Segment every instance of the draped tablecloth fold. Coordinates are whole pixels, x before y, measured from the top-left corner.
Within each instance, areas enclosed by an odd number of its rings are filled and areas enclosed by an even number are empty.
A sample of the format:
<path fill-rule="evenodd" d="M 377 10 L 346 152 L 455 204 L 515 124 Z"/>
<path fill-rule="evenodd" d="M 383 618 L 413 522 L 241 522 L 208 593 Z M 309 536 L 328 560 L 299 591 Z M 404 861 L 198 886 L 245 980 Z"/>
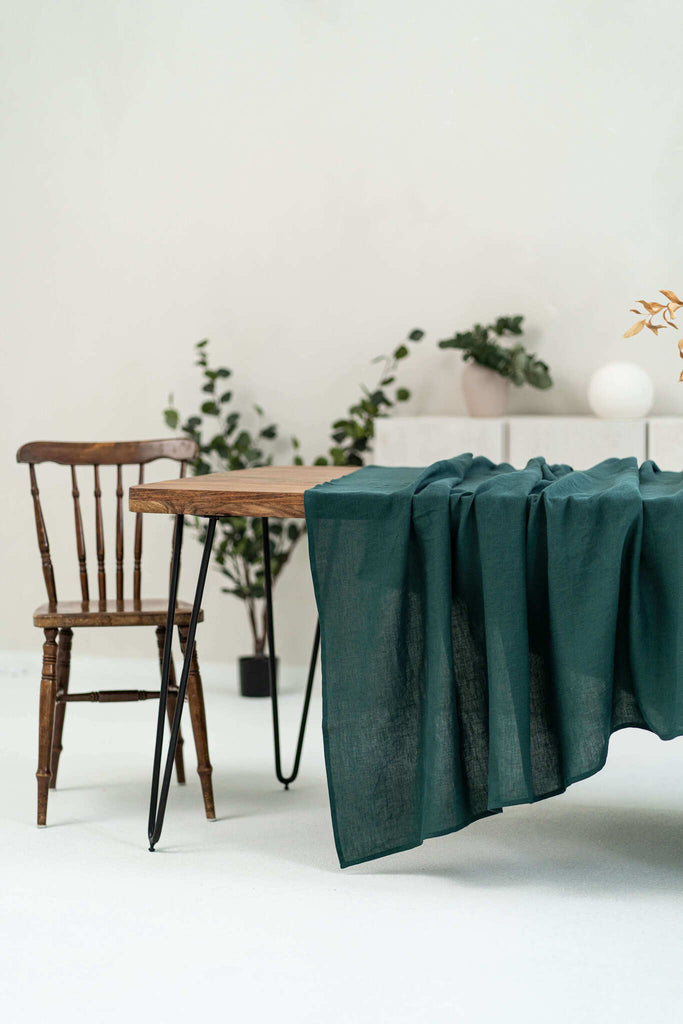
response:
<path fill-rule="evenodd" d="M 368 467 L 305 492 L 311 566 L 322 633 L 324 747 L 335 840 L 342 867 L 420 845 L 425 838 L 454 831 L 505 806 L 543 799 L 598 771 L 604 765 L 611 733 L 628 725 L 648 729 L 665 740 L 683 734 L 683 547 L 683 473 L 662 472 L 650 461 L 639 467 L 635 459 L 610 459 L 583 473 L 533 458 L 522 471 L 467 454 L 420 469 Z"/>

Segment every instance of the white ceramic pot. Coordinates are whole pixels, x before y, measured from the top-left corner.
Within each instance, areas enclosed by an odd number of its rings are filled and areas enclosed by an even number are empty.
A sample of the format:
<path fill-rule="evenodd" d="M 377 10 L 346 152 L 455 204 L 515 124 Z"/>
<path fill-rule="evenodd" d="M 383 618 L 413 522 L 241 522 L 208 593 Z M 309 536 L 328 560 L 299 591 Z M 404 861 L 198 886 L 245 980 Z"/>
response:
<path fill-rule="evenodd" d="M 494 371 L 477 363 L 472 360 L 468 360 L 463 367 L 462 378 L 462 384 L 466 407 L 469 415 L 475 417 L 493 417 L 502 416 L 505 412 L 509 395 L 510 381 Z"/>

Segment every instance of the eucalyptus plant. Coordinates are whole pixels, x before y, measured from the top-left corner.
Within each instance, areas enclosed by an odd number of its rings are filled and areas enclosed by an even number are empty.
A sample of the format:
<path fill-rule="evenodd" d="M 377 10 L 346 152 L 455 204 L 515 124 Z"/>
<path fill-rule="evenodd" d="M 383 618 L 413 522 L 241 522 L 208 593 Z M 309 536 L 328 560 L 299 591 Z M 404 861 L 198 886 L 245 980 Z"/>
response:
<path fill-rule="evenodd" d="M 251 416 L 245 416 L 235 404 L 233 393 L 226 383 L 233 373 L 228 367 L 212 367 L 208 353 L 208 338 L 196 343 L 197 365 L 201 369 L 202 399 L 198 412 L 183 420 L 171 394 L 164 416 L 167 427 L 180 431 L 198 444 L 199 453 L 191 468 L 195 475 L 269 465 L 273 462 L 275 442 L 278 438 L 278 426 L 266 422 L 263 408 L 254 404 Z M 213 554 L 214 562 L 227 581 L 221 590 L 245 601 L 256 656 L 263 654 L 266 640 L 265 583 L 262 524 L 260 518 L 220 517 L 217 523 Z M 303 531 L 303 525 L 295 520 L 275 520 L 269 528 L 271 566 L 273 581 L 280 575 Z M 206 524 L 196 518 L 189 523 L 197 530 L 199 540 L 203 543 L 206 536 Z M 302 464 L 297 438 L 290 438 L 294 464 Z"/>
<path fill-rule="evenodd" d="M 232 389 L 226 383 L 233 373 L 226 366 L 213 367 L 208 358 L 208 338 L 196 343 L 197 365 L 201 369 L 202 397 L 198 412 L 183 420 L 171 394 L 163 418 L 171 430 L 179 430 L 198 444 L 199 453 L 191 468 L 195 475 L 269 465 L 273 462 L 279 429 L 272 423 L 266 424 L 263 409 L 256 404 L 249 419 L 235 405 Z M 218 519 L 213 552 L 213 562 L 228 582 L 221 589 L 245 602 L 256 656 L 263 655 L 266 640 L 265 575 L 262 544 L 263 538 L 261 520 L 247 517 L 222 517 Z M 351 405 L 346 416 L 333 422 L 331 438 L 333 443 L 326 454 L 315 459 L 315 465 L 363 465 L 371 447 L 376 419 L 387 414 L 396 403 L 406 401 L 411 395 L 407 388 L 396 385 L 399 365 L 409 355 L 409 343 L 420 341 L 424 333 L 416 328 L 391 354 L 372 360 L 382 364 L 377 385 L 372 389 L 362 386 L 360 399 Z M 269 527 L 272 579 L 275 584 L 306 527 L 298 520 L 275 520 Z M 291 436 L 291 461 L 296 465 L 303 465 L 299 441 Z M 206 537 L 206 525 L 196 518 L 189 521 L 203 544 Z"/>
<path fill-rule="evenodd" d="M 415 328 L 402 343 L 398 345 L 390 355 L 377 357 L 373 362 L 382 364 L 377 384 L 372 390 L 363 385 L 360 399 L 350 407 L 346 416 L 335 421 L 332 425 L 331 439 L 334 443 L 326 454 L 315 459 L 316 466 L 325 464 L 360 466 L 365 464 L 366 453 L 370 452 L 375 432 L 375 421 L 380 417 L 387 416 L 393 405 L 410 399 L 410 392 L 405 386 L 394 386 L 389 394 L 386 389 L 396 384 L 399 365 L 409 354 L 409 342 L 419 342 L 424 336 L 424 331 Z"/>
<path fill-rule="evenodd" d="M 520 342 L 509 346 L 502 345 L 495 339 L 523 335 L 522 323 L 523 316 L 504 316 L 497 319 L 494 323 L 484 326 L 477 324 L 469 331 L 455 334 L 451 337 L 438 342 L 439 347 L 445 349 L 451 348 L 461 350 L 465 361 L 472 360 L 480 365 L 490 369 L 519 386 L 525 383 L 540 389 L 549 389 L 553 384 L 547 364 L 536 358 L 535 354 L 530 354 Z"/>

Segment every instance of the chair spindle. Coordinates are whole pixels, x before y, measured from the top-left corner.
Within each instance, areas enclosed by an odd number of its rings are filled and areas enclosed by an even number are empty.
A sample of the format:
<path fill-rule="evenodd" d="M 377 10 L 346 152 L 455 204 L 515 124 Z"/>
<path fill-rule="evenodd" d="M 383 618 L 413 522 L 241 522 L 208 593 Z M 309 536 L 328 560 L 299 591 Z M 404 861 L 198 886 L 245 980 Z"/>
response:
<path fill-rule="evenodd" d="M 133 595 L 135 601 L 141 601 L 141 568 L 142 546 L 142 513 L 137 513 L 135 519 L 134 558 Z M 141 463 L 139 467 L 139 484 L 144 483 L 144 465 Z"/>
<path fill-rule="evenodd" d="M 123 503 L 122 467 L 119 463 L 117 466 L 117 484 L 116 495 L 117 499 L 116 510 L 116 598 L 118 602 L 123 601 L 123 586 L 124 582 L 123 567 L 123 550 L 124 546 L 123 535 Z"/>
<path fill-rule="evenodd" d="M 101 499 L 101 491 L 98 465 L 94 465 L 94 488 L 96 523 L 96 543 L 98 570 L 98 592 L 100 601 L 106 601 L 106 581 L 104 559 L 105 554 L 104 539 Z"/>
<path fill-rule="evenodd" d="M 76 536 L 77 556 L 78 557 L 81 594 L 83 602 L 89 602 L 89 588 L 87 571 L 85 542 L 82 517 L 80 505 L 80 495 L 78 486 L 75 466 L 71 465 L 72 493 L 74 504 L 74 512 Z"/>
<path fill-rule="evenodd" d="M 54 572 L 51 560 L 48 538 L 42 510 L 34 465 L 30 463 L 29 468 L 30 472 L 31 492 L 33 500 L 37 535 L 44 578 L 47 590 L 48 600 L 51 604 L 56 604 L 57 600 Z"/>

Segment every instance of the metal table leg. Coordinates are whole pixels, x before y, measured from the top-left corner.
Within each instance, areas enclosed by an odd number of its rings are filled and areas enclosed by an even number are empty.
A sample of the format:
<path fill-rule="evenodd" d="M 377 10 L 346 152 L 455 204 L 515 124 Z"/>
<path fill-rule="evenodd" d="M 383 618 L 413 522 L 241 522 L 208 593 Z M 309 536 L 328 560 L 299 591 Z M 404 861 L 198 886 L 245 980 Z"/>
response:
<path fill-rule="evenodd" d="M 148 834 L 150 844 L 149 849 L 152 853 L 161 835 L 187 687 L 198 619 L 211 553 L 217 517 L 209 518 L 201 564 L 190 621 L 181 676 L 178 688 L 176 707 L 171 730 L 161 791 L 159 796 L 159 783 L 171 659 L 171 645 L 176 606 L 184 516 L 177 516 L 174 540 L 166 631 L 162 663 L 162 676 L 159 703 L 149 815 Z"/>
<path fill-rule="evenodd" d="M 153 852 L 161 835 L 187 687 L 196 630 L 212 548 L 217 517 L 209 519 L 190 622 L 186 647 L 160 794 L 159 787 L 171 659 L 171 645 L 177 596 L 184 516 L 177 516 L 174 540 L 166 631 L 162 663 L 162 674 L 148 824 L 149 851 Z M 320 626 L 318 621 L 315 634 L 292 772 L 286 777 L 282 771 L 273 615 L 272 580 L 268 518 L 262 517 L 269 670 L 272 712 L 276 777 L 287 790 L 298 774 L 320 642 Z"/>
<path fill-rule="evenodd" d="M 265 581 L 269 670 L 272 711 L 276 777 L 287 790 L 298 774 L 316 665 L 320 643 L 320 625 L 318 620 L 312 651 L 294 762 L 292 772 L 287 776 L 283 775 L 281 759 L 279 721 L 273 612 L 271 563 L 270 554 L 269 525 L 268 517 L 261 517 L 262 527 Z"/>

